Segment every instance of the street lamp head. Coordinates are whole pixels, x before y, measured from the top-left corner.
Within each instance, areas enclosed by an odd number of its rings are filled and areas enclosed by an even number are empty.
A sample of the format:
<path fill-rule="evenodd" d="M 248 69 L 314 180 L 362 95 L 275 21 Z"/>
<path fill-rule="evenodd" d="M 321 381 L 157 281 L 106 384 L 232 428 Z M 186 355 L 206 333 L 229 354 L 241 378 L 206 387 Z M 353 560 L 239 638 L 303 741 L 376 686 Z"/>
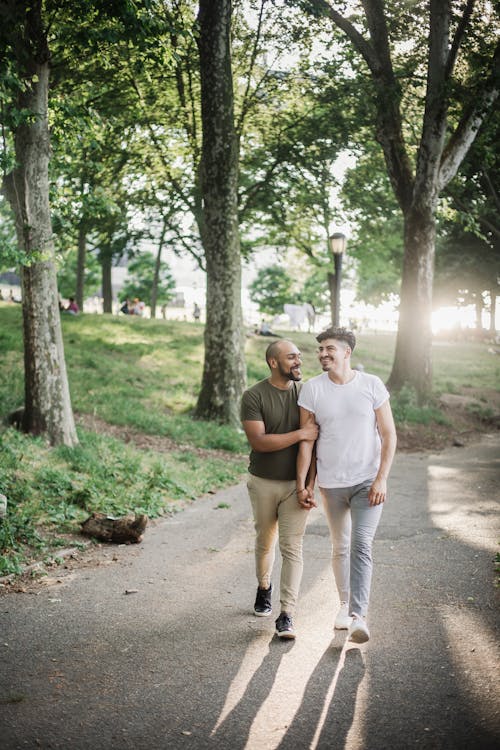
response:
<path fill-rule="evenodd" d="M 341 255 L 345 252 L 346 242 L 346 236 L 342 233 L 338 232 L 333 234 L 329 237 L 330 246 L 331 250 L 334 255 Z"/>

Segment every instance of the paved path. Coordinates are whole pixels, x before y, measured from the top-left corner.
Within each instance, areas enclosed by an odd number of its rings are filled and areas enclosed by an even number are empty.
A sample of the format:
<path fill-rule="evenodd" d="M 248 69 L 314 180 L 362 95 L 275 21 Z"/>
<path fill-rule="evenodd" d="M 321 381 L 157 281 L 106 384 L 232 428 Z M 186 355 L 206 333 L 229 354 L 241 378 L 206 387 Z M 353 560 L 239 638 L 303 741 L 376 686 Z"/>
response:
<path fill-rule="evenodd" d="M 459 748 L 484 750 L 500 746 L 496 590 L 494 586 L 494 557 L 497 550 L 500 436 L 486 437 L 481 443 L 435 455 L 397 455 L 389 496 L 375 545 L 375 571 L 370 618 L 372 640 L 361 647 L 345 643 L 345 633 L 332 639 L 331 624 L 337 601 L 332 579 L 328 532 L 321 510 L 312 513 L 305 538 L 305 566 L 295 642 L 281 642 L 273 637 L 273 620 L 253 617 L 253 528 L 243 484 L 194 503 L 183 512 L 149 528 L 140 547 L 108 548 L 99 567 L 79 567 L 52 585 L 38 586 L 30 593 L 0 597 L 0 748 L 25 748 L 169 750 L 202 748 L 262 750 L 314 748 L 360 750 Z"/>

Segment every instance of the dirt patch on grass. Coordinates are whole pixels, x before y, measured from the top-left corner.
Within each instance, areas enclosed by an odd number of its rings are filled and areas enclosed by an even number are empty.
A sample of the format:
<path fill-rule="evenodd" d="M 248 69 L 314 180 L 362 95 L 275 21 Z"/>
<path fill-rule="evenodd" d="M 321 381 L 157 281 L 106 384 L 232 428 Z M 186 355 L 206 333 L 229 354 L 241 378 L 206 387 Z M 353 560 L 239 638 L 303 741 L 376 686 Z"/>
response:
<path fill-rule="evenodd" d="M 440 407 L 447 424 L 432 423 L 428 424 L 419 424 L 409 423 L 397 425 L 398 439 L 398 450 L 405 452 L 425 452 L 442 450 L 451 445 L 464 445 L 479 437 L 483 433 L 494 431 L 500 427 L 500 393 L 492 389 L 487 393 L 469 388 L 458 394 L 443 394 L 440 399 Z M 234 454 L 222 450 L 197 448 L 190 445 L 182 445 L 165 436 L 150 435 L 129 427 L 110 424 L 95 416 L 79 414 L 76 422 L 87 430 L 119 439 L 140 449 L 160 452 L 185 451 L 208 457 L 234 458 Z"/>
<path fill-rule="evenodd" d="M 462 446 L 476 440 L 483 434 L 495 431 L 500 428 L 500 392 L 491 389 L 487 391 L 470 388 L 463 388 L 461 394 L 442 394 L 439 400 L 439 407 L 447 424 L 442 424 L 435 422 L 427 425 L 421 424 L 401 424 L 397 426 L 398 436 L 398 450 L 408 452 L 433 452 L 442 450 L 451 445 Z"/>

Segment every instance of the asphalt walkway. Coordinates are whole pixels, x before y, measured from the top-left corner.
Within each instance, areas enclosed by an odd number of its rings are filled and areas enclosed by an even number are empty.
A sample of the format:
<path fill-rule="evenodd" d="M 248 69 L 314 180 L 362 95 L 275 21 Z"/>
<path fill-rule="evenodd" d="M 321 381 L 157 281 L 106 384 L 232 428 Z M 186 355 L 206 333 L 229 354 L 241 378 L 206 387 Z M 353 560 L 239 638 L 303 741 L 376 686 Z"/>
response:
<path fill-rule="evenodd" d="M 328 529 L 321 510 L 312 511 L 305 539 L 305 569 L 296 621 L 297 641 L 282 642 L 273 637 L 274 618 L 254 618 L 253 527 L 244 484 L 194 502 L 186 510 L 147 529 L 143 543 L 136 547 L 105 547 L 99 567 L 78 567 L 23 593 L 0 597 L 0 748 L 26 748 L 167 750 L 209 748 L 240 750 L 344 749 L 351 750 L 498 748 L 500 741 L 500 697 L 498 670 L 498 591 L 495 587 L 494 557 L 498 549 L 498 493 L 500 474 L 500 437 L 497 433 L 465 448 L 453 448 L 439 455 L 398 454 L 391 478 L 390 493 L 375 543 L 375 568 L 370 616 L 371 641 L 360 647 L 346 642 L 345 632 L 333 637 L 332 622 L 338 602 L 331 571 Z"/>

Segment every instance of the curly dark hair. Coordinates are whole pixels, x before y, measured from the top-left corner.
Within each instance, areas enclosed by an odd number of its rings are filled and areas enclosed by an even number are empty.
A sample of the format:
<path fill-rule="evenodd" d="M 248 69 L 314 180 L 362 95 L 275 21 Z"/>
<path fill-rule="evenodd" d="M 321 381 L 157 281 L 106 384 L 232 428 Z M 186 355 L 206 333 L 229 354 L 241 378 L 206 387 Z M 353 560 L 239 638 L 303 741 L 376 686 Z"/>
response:
<path fill-rule="evenodd" d="M 356 338 L 353 332 L 343 327 L 330 327 L 319 334 L 316 339 L 319 344 L 327 339 L 333 339 L 344 342 L 350 347 L 353 352 L 356 344 Z"/>

